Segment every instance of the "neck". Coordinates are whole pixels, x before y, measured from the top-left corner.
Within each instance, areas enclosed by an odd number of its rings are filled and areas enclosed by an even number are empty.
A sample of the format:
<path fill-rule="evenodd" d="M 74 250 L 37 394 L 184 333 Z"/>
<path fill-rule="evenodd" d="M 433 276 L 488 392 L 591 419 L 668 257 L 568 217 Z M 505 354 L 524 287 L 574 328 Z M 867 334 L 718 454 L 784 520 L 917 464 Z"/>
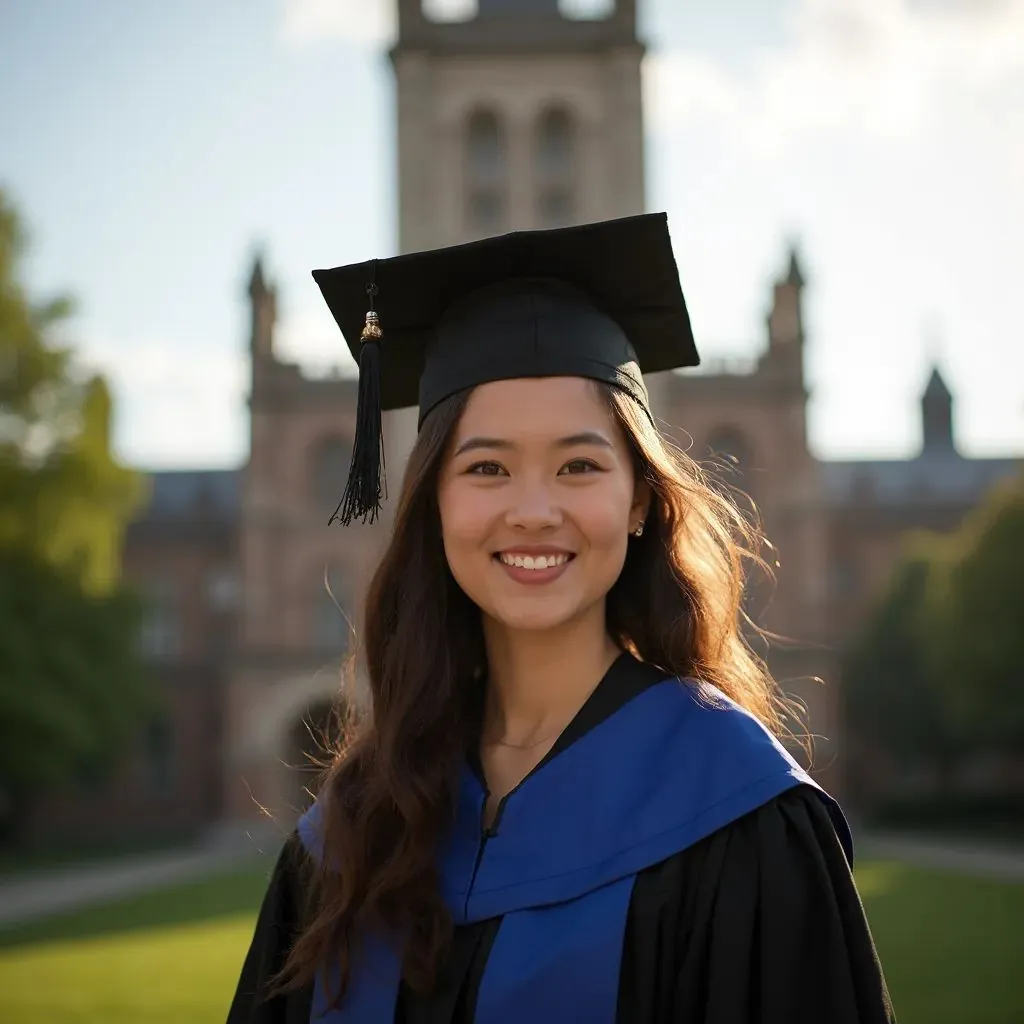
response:
<path fill-rule="evenodd" d="M 488 661 L 488 680 L 484 716 L 484 735 L 492 739 L 524 744 L 562 730 L 586 701 L 620 652 L 605 632 L 604 618 L 603 614 L 568 625 L 565 629 L 541 632 L 510 630 L 496 623 L 484 621 Z"/>

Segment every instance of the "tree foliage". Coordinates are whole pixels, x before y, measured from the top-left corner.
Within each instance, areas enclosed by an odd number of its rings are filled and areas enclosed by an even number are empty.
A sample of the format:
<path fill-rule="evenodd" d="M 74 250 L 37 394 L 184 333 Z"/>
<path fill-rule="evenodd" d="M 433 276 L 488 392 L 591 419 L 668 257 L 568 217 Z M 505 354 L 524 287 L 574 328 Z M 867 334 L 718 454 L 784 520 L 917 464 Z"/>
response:
<path fill-rule="evenodd" d="M 947 770 L 965 755 L 1018 752 L 1024 748 L 1024 480 L 1018 479 L 994 490 L 951 536 L 918 535 L 910 539 L 882 597 L 872 611 L 848 658 L 844 677 L 850 726 L 897 762 Z"/>
<path fill-rule="evenodd" d="M 26 239 L 15 209 L 0 191 L 0 815 L 37 787 L 65 782 L 86 762 L 113 756 L 145 701 L 145 679 L 135 653 L 139 608 L 121 581 L 120 562 L 124 531 L 142 495 L 140 479 L 115 461 L 110 449 L 111 396 L 103 378 L 79 373 L 70 348 L 59 343 L 58 332 L 73 308 L 66 297 L 37 302 L 31 300 L 19 274 Z"/>
<path fill-rule="evenodd" d="M 942 556 L 939 539 L 924 534 L 911 537 L 890 578 L 888 587 L 870 614 L 858 642 L 849 655 L 844 675 L 847 709 L 851 726 L 896 763 L 946 765 L 957 754 L 957 732 L 949 716 L 949 709 L 939 695 L 932 659 L 928 656 L 926 639 L 929 629 L 926 614 L 926 595 Z"/>
<path fill-rule="evenodd" d="M 30 551 L 48 564 L 70 569 L 89 593 L 106 593 L 118 585 L 123 531 L 141 496 L 141 483 L 136 474 L 116 463 L 110 452 L 111 397 L 106 383 L 101 376 L 82 377 L 74 368 L 71 349 L 54 341 L 56 330 L 72 311 L 72 303 L 64 297 L 33 304 L 17 274 L 25 246 L 24 234 L 14 209 L 0 193 L 0 496 L 0 549 Z"/>
<path fill-rule="evenodd" d="M 101 768 L 133 732 L 148 703 L 136 651 L 135 632 L 143 609 L 130 590 L 115 589 L 104 595 L 84 594 L 79 581 L 66 571 L 45 564 L 31 554 L 9 550 L 0 555 L 0 660 L 3 673 L 0 695 L 0 778 L 13 796 L 60 785 L 74 772 Z"/>
<path fill-rule="evenodd" d="M 1024 480 L 1016 479 L 999 488 L 966 521 L 952 540 L 950 554 L 933 578 L 928 598 L 927 617 L 931 628 L 930 647 L 933 674 L 961 730 L 964 742 L 978 749 L 1009 752 L 1024 750 Z"/>

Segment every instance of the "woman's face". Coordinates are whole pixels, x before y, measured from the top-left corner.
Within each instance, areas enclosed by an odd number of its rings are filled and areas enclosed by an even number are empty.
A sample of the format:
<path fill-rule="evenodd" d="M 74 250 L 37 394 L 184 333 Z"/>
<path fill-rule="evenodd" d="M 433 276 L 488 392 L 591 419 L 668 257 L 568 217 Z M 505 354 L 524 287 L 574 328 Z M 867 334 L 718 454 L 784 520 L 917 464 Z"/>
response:
<path fill-rule="evenodd" d="M 622 570 L 630 534 L 645 517 L 650 496 L 646 484 L 635 480 L 630 450 L 621 429 L 595 383 L 579 378 L 510 379 L 479 386 L 470 396 L 445 459 L 439 482 L 439 507 L 446 558 L 458 584 L 492 621 L 515 630 L 550 630 L 592 614 L 603 614 L 603 601 Z"/>

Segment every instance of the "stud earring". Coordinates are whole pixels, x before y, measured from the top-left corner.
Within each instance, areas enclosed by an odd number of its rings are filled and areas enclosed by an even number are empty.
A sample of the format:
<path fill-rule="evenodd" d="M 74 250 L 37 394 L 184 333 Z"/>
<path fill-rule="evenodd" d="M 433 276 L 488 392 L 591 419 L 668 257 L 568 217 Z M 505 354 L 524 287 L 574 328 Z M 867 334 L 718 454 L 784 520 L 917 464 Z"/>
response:
<path fill-rule="evenodd" d="M 642 536 L 644 531 L 644 523 L 641 521 L 633 532 L 633 536 L 638 538 Z"/>

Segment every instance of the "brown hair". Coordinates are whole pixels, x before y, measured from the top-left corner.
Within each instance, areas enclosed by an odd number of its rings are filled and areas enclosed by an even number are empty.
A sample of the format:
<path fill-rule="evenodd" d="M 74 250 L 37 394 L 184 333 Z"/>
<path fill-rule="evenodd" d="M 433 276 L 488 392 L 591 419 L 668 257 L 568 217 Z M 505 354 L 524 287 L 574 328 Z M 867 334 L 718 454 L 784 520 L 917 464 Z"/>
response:
<path fill-rule="evenodd" d="M 451 933 L 451 921 L 438 891 L 434 851 L 454 812 L 455 779 L 472 729 L 475 681 L 486 659 L 479 611 L 450 575 L 442 544 L 437 497 L 438 479 L 448 445 L 468 399 L 468 390 L 444 401 L 426 417 L 408 463 L 391 540 L 367 594 L 363 644 L 372 708 L 330 764 L 321 789 L 323 847 L 311 915 L 280 976 L 285 989 L 305 984 L 332 958 L 340 969 L 340 991 L 331 994 L 336 1004 L 344 992 L 359 935 L 371 930 L 404 938 L 405 977 L 415 989 L 428 989 Z M 675 676 L 698 678 L 714 685 L 779 735 L 787 708 L 768 672 L 744 639 L 741 603 L 748 560 L 757 560 L 758 534 L 728 496 L 712 485 L 692 458 L 664 442 L 640 406 L 617 389 L 595 384 L 605 396 L 633 451 L 636 468 L 654 492 L 644 535 L 631 541 L 623 571 L 606 598 L 608 634 L 625 650 Z"/>

